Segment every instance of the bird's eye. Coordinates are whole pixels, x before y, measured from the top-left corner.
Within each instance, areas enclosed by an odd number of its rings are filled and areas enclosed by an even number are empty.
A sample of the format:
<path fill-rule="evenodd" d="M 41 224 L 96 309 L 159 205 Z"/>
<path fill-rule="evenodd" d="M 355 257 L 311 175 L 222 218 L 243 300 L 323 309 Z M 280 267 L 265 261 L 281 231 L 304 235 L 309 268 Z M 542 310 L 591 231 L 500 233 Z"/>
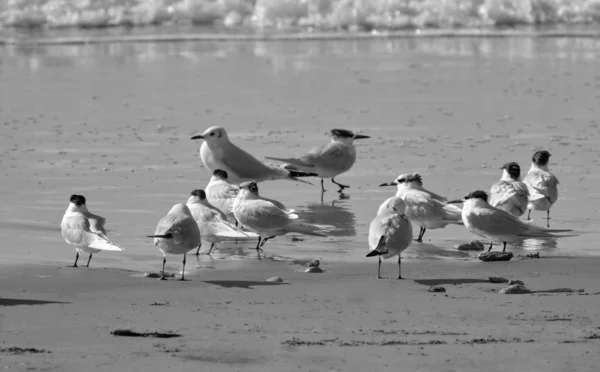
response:
<path fill-rule="evenodd" d="M 214 136 L 214 132 L 212 132 L 211 131 L 210 136 Z"/>

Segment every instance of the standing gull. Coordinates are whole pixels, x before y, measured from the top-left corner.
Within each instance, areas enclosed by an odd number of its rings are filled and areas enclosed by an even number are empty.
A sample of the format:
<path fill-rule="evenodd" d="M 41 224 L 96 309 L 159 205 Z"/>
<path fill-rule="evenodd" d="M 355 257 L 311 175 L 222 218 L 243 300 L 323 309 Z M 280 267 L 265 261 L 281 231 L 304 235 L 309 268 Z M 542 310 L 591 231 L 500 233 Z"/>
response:
<path fill-rule="evenodd" d="M 331 129 L 332 140 L 327 144 L 313 148 L 303 155 L 298 157 L 287 158 L 275 157 L 265 157 L 268 159 L 279 161 L 286 163 L 285 168 L 310 173 L 316 173 L 321 179 L 322 192 L 325 192 L 324 185 L 324 178 L 331 178 L 331 182 L 339 186 L 339 192 L 348 187 L 335 181 L 335 177 L 351 169 L 356 160 L 356 151 L 353 141 L 356 139 L 365 139 L 370 137 L 365 135 L 361 135 L 349 130 L 341 129 Z"/>
<path fill-rule="evenodd" d="M 398 255 L 398 279 L 402 279 L 401 272 L 401 253 L 410 246 L 412 239 L 412 225 L 408 218 L 404 214 L 406 207 L 404 201 L 399 197 L 395 196 L 388 199 L 381 204 L 375 218 L 371 221 L 368 238 L 370 250 L 366 257 L 378 256 L 378 273 L 377 278 L 380 279 L 381 255 L 386 259 Z"/>
<path fill-rule="evenodd" d="M 547 211 L 547 227 L 550 227 L 549 221 L 550 219 L 550 209 L 558 198 L 558 191 L 557 186 L 559 183 L 558 179 L 549 170 L 548 165 L 551 154 L 548 151 L 543 150 L 534 152 L 531 167 L 523 181 L 527 186 L 529 190 L 528 219 L 530 219 L 531 210 Z"/>
<path fill-rule="evenodd" d="M 154 238 L 154 245 L 158 246 L 163 255 L 163 259 L 162 274 L 160 280 L 165 280 L 165 274 L 166 254 L 183 254 L 183 264 L 181 280 L 185 280 L 184 276 L 187 252 L 196 248 L 200 245 L 201 241 L 200 231 L 188 207 L 185 204 L 179 203 L 174 205 L 164 217 L 159 222 L 154 234 L 148 237 Z"/>
<path fill-rule="evenodd" d="M 405 215 L 412 221 L 420 226 L 419 236 L 415 241 L 421 243 L 426 230 L 433 229 L 443 228 L 449 224 L 462 224 L 461 217 L 461 209 L 455 205 L 445 203 L 446 198 L 436 194 L 423 188 L 422 177 L 417 173 L 410 173 L 398 176 L 396 180 L 388 183 L 384 183 L 379 186 L 397 186 L 397 191 L 396 196 L 401 197 L 404 201 L 406 205 Z"/>
<path fill-rule="evenodd" d="M 259 236 L 251 232 L 245 232 L 228 222 L 224 213 L 210 204 L 206 198 L 206 194 L 204 190 L 193 190 L 186 204 L 198 226 L 202 240 L 211 243 L 210 249 L 207 254 L 210 254 L 216 243 L 227 241 L 234 241 L 255 239 Z M 198 255 L 202 244 L 200 244 L 196 253 Z"/>
<path fill-rule="evenodd" d="M 505 251 L 507 243 L 516 243 L 531 238 L 548 238 L 561 237 L 561 235 L 554 235 L 553 233 L 569 232 L 573 230 L 547 229 L 523 222 L 511 214 L 488 204 L 488 196 L 484 191 L 479 190 L 467 193 L 463 199 L 450 201 L 449 203 L 464 203 L 462 210 L 462 219 L 466 228 L 472 233 L 490 240 L 489 252 L 492 248 L 494 241 L 503 242 L 503 252 Z"/>
<path fill-rule="evenodd" d="M 105 220 L 103 217 L 90 213 L 86 205 L 86 200 L 84 196 L 75 194 L 70 196 L 70 202 L 61 222 L 61 232 L 62 236 L 67 243 L 76 246 L 76 256 L 75 261 L 72 267 L 78 267 L 77 263 L 80 255 L 84 253 L 89 253 L 87 264 L 85 267 L 89 267 L 93 252 L 97 253 L 103 250 L 108 251 L 123 251 L 125 250 L 112 242 L 107 236 L 104 228 Z"/>
<path fill-rule="evenodd" d="M 334 228 L 330 226 L 315 225 L 304 223 L 298 221 L 298 215 L 280 209 L 271 202 L 260 199 L 256 192 L 258 188 L 255 182 L 245 182 L 240 185 L 241 189 L 234 206 L 234 213 L 236 218 L 243 226 L 259 235 L 256 248 L 258 257 L 260 260 L 260 249 L 269 239 L 289 233 L 300 233 L 310 235 L 326 237 L 323 233 L 328 229 Z"/>
<path fill-rule="evenodd" d="M 225 170 L 228 173 L 230 182 L 239 183 L 246 181 L 262 182 L 263 181 L 283 179 L 301 182 L 310 184 L 309 182 L 298 179 L 297 177 L 317 176 L 313 173 L 306 173 L 266 164 L 257 159 L 231 142 L 224 128 L 213 126 L 204 131 L 201 135 L 194 136 L 190 139 L 205 139 L 200 148 L 200 156 L 204 166 L 212 172 L 217 169 Z"/>
<path fill-rule="evenodd" d="M 515 162 L 510 162 L 503 165 L 501 168 L 503 170 L 501 179 L 492 186 L 490 192 L 490 205 L 508 212 L 517 217 L 521 217 L 525 212 L 527 208 L 529 192 L 526 184 L 520 181 L 520 166 Z"/>

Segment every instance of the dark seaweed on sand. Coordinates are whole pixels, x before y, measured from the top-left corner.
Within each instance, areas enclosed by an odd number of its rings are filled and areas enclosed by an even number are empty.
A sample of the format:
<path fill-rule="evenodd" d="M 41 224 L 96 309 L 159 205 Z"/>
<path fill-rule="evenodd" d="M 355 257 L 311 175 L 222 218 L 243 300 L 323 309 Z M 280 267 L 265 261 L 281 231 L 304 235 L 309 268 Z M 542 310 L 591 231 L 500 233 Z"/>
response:
<path fill-rule="evenodd" d="M 113 336 L 130 337 L 145 337 L 166 338 L 181 337 L 181 335 L 173 332 L 147 332 L 141 333 L 134 331 L 126 329 L 118 329 L 110 332 Z"/>

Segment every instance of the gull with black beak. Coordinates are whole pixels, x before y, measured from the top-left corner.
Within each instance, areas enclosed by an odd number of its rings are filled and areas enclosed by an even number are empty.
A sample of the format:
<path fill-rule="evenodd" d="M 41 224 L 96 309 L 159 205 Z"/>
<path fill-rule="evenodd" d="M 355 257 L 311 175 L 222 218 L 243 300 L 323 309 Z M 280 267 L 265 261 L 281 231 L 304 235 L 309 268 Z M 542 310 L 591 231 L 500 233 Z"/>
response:
<path fill-rule="evenodd" d="M 217 168 L 214 172 L 205 189 L 207 201 L 225 214 L 230 222 L 237 224 L 238 222 L 235 218 L 233 212 L 233 206 L 236 198 L 240 191 L 240 187 L 236 185 L 229 183 L 228 178 L 228 172 Z M 279 208 L 289 212 L 294 212 L 294 209 L 289 209 L 281 202 L 274 200 L 260 197 L 261 199 L 266 200 L 274 204 Z M 256 190 L 257 196 L 258 194 L 258 190 Z"/>
<path fill-rule="evenodd" d="M 520 181 L 520 166 L 515 162 L 510 162 L 503 165 L 501 168 L 503 172 L 500 180 L 492 185 L 490 192 L 490 205 L 508 212 L 517 217 L 521 217 L 527 209 L 529 192 L 526 184 Z"/>
<path fill-rule="evenodd" d="M 335 227 L 332 226 L 316 225 L 299 222 L 297 214 L 285 211 L 279 208 L 271 202 L 261 199 L 257 194 L 258 188 L 256 182 L 245 182 L 240 185 L 241 190 L 237 197 L 234 207 L 234 214 L 239 223 L 248 229 L 258 234 L 258 241 L 256 249 L 259 260 L 261 247 L 270 239 L 289 233 L 298 233 L 316 236 L 326 237 L 325 232 Z"/>
<path fill-rule="evenodd" d="M 184 276 L 185 272 L 186 254 L 200 245 L 201 239 L 199 228 L 189 209 L 185 204 L 179 203 L 174 205 L 164 217 L 159 222 L 154 234 L 148 237 L 154 238 L 154 245 L 158 247 L 163 254 L 163 259 L 162 274 L 159 280 L 166 280 L 165 274 L 166 254 L 183 255 L 183 266 L 182 270 L 181 281 L 185 280 Z"/>
<path fill-rule="evenodd" d="M 419 236 L 415 241 L 421 243 L 424 235 L 427 229 L 434 229 L 443 228 L 449 224 L 462 224 L 461 215 L 461 209 L 455 205 L 446 203 L 446 198 L 427 190 L 423 186 L 422 177 L 417 173 L 411 173 L 398 176 L 396 180 L 388 183 L 381 184 L 380 187 L 389 186 L 397 186 L 397 191 L 396 196 L 401 197 L 406 205 L 405 213 L 409 220 L 420 226 Z"/>
<path fill-rule="evenodd" d="M 61 222 L 61 232 L 62 236 L 67 243 L 75 246 L 76 252 L 76 256 L 75 261 L 72 267 L 78 267 L 77 264 L 80 254 L 89 253 L 87 264 L 85 267 L 89 267 L 90 262 L 92 258 L 92 254 L 102 251 L 124 251 L 124 249 L 114 243 L 107 237 L 104 225 L 106 220 L 102 217 L 91 213 L 87 208 L 86 203 L 86 197 L 75 194 L 70 196 L 70 202 Z"/>
<path fill-rule="evenodd" d="M 492 248 L 494 241 L 503 242 L 503 252 L 505 252 L 507 243 L 516 243 L 531 238 L 544 238 L 567 237 L 563 235 L 554 235 L 554 233 L 571 232 L 572 230 L 560 229 L 548 229 L 530 224 L 522 221 L 511 214 L 505 211 L 492 206 L 488 202 L 488 196 L 484 191 L 478 190 L 466 194 L 464 198 L 448 202 L 451 203 L 464 203 L 462 210 L 462 219 L 468 231 L 479 236 L 490 240 L 489 252 Z"/>
<path fill-rule="evenodd" d="M 531 210 L 547 211 L 547 227 L 550 227 L 549 223 L 550 217 L 550 209 L 558 198 L 558 187 L 559 182 L 556 176 L 549 171 L 548 165 L 551 154 L 545 150 L 541 150 L 535 152 L 532 158 L 532 162 L 531 167 L 523 181 L 527 186 L 529 190 L 528 219 L 530 219 Z"/>
<path fill-rule="evenodd" d="M 380 205 L 376 217 L 371 221 L 368 239 L 370 250 L 366 257 L 378 256 L 378 271 L 377 278 L 381 279 L 380 273 L 382 256 L 387 259 L 398 255 L 398 279 L 402 279 L 401 270 L 401 253 L 409 247 L 412 241 L 412 225 L 408 218 L 404 214 L 406 207 L 404 201 L 399 197 L 396 196 L 389 198 Z"/>
<path fill-rule="evenodd" d="M 324 185 L 324 178 L 331 178 L 332 183 L 336 184 L 339 188 L 339 192 L 348 187 L 335 181 L 335 177 L 351 169 L 356 160 L 356 150 L 353 142 L 357 139 L 365 139 L 370 137 L 365 135 L 361 135 L 349 130 L 341 129 L 332 129 L 331 134 L 332 138 L 330 142 L 324 145 L 313 148 L 303 155 L 296 157 L 289 158 L 275 157 L 266 157 L 267 159 L 279 161 L 286 163 L 284 167 L 290 170 L 295 170 L 308 173 L 316 173 L 316 176 L 321 178 L 321 182 L 322 192 L 325 192 Z"/>
<path fill-rule="evenodd" d="M 285 168 L 266 164 L 257 159 L 231 142 L 224 128 L 216 126 L 213 126 L 204 131 L 201 135 L 194 136 L 190 139 L 204 139 L 199 151 L 201 159 L 205 167 L 212 172 L 218 169 L 224 170 L 228 173 L 229 181 L 233 183 L 239 183 L 249 181 L 253 181 L 258 182 L 283 179 L 311 184 L 311 183 L 297 178 L 302 177 L 316 176 L 316 174 L 284 169 Z"/>
<path fill-rule="evenodd" d="M 250 232 L 245 232 L 228 222 L 226 216 L 223 212 L 216 208 L 208 202 L 205 191 L 200 189 L 192 191 L 186 203 L 192 215 L 198 226 L 202 240 L 211 243 L 210 249 L 207 254 L 210 254 L 216 243 L 231 241 L 245 241 L 258 238 L 257 234 Z M 196 253 L 198 255 L 202 244 L 200 244 Z"/>

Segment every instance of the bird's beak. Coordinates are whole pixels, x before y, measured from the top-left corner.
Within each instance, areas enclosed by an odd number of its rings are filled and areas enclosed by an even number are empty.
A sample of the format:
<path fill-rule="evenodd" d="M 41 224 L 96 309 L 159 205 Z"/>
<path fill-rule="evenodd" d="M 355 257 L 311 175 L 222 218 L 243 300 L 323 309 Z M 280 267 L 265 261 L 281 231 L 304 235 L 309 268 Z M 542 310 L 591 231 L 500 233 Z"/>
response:
<path fill-rule="evenodd" d="M 449 204 L 453 204 L 464 203 L 464 200 L 462 199 L 455 199 L 457 200 L 453 200 L 446 202 Z"/>
<path fill-rule="evenodd" d="M 362 135 L 357 135 L 353 138 L 356 139 L 365 139 L 370 138 L 370 136 Z"/>
<path fill-rule="evenodd" d="M 391 186 L 395 186 L 398 184 L 394 181 L 386 183 L 384 183 L 380 184 L 379 187 Z"/>
<path fill-rule="evenodd" d="M 198 139 L 204 139 L 204 136 L 202 135 L 196 135 L 190 138 L 193 140 Z"/>

